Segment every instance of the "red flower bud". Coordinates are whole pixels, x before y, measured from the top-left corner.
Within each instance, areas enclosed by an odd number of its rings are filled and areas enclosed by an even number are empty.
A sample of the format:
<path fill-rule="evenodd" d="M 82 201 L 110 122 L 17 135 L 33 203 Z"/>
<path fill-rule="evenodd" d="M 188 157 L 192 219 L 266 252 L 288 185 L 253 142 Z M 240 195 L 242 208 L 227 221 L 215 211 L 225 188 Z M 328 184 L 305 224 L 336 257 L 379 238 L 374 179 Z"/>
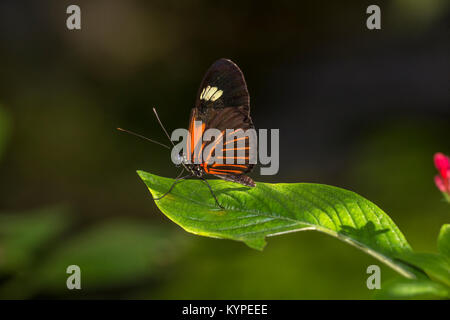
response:
<path fill-rule="evenodd" d="M 434 156 L 434 163 L 436 167 L 439 172 L 439 175 L 436 175 L 434 179 L 436 185 L 441 192 L 446 193 L 450 196 L 450 158 L 447 156 L 441 153 L 436 153 Z"/>

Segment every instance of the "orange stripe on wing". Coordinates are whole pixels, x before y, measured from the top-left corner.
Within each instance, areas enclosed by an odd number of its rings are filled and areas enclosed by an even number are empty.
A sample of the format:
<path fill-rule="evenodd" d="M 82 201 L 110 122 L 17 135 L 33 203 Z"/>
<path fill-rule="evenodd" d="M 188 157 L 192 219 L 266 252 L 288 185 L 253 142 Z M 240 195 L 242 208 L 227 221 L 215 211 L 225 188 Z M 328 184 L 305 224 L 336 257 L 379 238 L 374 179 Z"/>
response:
<path fill-rule="evenodd" d="M 236 159 L 249 159 L 249 157 L 233 157 L 235 156 L 227 157 L 222 156 L 220 157 L 216 157 L 218 158 L 227 159 L 231 158 Z"/>
<path fill-rule="evenodd" d="M 199 153 L 201 153 L 203 149 L 203 145 L 198 149 L 200 150 L 195 150 L 195 146 L 202 140 L 204 129 L 205 131 L 205 125 L 203 122 L 194 120 L 191 128 L 193 128 L 193 133 L 191 133 L 191 151 L 193 155 L 193 162 L 195 163 L 198 158 L 199 160 Z"/>
<path fill-rule="evenodd" d="M 217 167 L 234 167 L 247 168 L 247 166 L 246 165 L 230 164 L 214 164 L 210 167 L 216 168 Z"/>
<path fill-rule="evenodd" d="M 239 129 L 235 129 L 234 131 L 228 133 L 227 136 L 231 135 L 239 131 L 240 131 L 244 130 L 241 128 L 237 128 Z"/>
<path fill-rule="evenodd" d="M 224 132 L 222 131 L 220 136 L 215 140 L 210 152 L 204 162 L 207 163 L 211 157 L 213 152 L 216 148 L 217 144 L 221 141 L 223 141 L 223 138 Z"/>
<path fill-rule="evenodd" d="M 241 174 L 242 172 L 243 171 L 231 170 L 219 170 L 213 169 L 208 171 L 210 172 L 208 173 L 213 174 L 224 174 L 222 175 L 231 174 Z"/>
<path fill-rule="evenodd" d="M 236 139 L 228 141 L 228 139 L 226 143 L 223 144 L 226 145 L 230 143 L 231 143 L 245 139 L 247 139 L 250 137 L 247 136 L 243 137 Z"/>
<path fill-rule="evenodd" d="M 248 150 L 251 148 L 249 147 L 242 147 L 240 148 L 236 148 L 226 149 L 222 149 L 223 151 L 236 150 Z"/>

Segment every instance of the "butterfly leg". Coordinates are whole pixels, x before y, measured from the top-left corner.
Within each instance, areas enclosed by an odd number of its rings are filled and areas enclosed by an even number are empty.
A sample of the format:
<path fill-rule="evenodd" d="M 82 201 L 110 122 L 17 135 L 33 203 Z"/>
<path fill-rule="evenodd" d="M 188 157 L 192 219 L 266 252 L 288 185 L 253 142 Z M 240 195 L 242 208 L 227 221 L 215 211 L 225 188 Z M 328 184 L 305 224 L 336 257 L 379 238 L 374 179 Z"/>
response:
<path fill-rule="evenodd" d="M 181 181 L 189 177 L 191 177 L 191 174 L 187 175 L 183 177 L 180 177 L 184 171 L 184 168 L 183 168 L 176 178 L 174 182 L 167 192 L 165 193 L 161 196 L 157 198 L 153 198 L 153 200 L 159 200 L 163 198 L 172 191 L 176 184 Z"/>
<path fill-rule="evenodd" d="M 201 177 L 199 177 L 201 180 L 205 182 L 209 189 L 212 195 L 215 200 L 216 204 L 222 209 L 226 209 L 218 202 L 218 200 L 211 187 L 205 178 Z"/>

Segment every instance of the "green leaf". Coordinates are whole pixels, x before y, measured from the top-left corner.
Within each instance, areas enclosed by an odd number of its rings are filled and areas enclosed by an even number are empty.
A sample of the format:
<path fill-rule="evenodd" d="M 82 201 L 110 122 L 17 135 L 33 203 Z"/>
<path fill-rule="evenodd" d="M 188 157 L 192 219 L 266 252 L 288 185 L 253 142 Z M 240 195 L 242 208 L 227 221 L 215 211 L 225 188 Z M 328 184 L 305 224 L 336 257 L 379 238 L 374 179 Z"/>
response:
<path fill-rule="evenodd" d="M 65 208 L 54 207 L 52 208 L 47 208 L 25 213 L 5 213 L 0 216 L 0 273 L 14 273 L 19 272 L 31 264 L 36 257 L 38 249 L 40 250 L 56 237 L 68 228 L 70 219 Z"/>
<path fill-rule="evenodd" d="M 94 226 L 73 237 L 62 243 L 60 247 L 56 248 L 52 253 L 37 269 L 33 276 L 38 283 L 38 287 L 50 291 L 66 291 L 66 280 L 68 276 L 65 271 L 69 265 L 78 265 L 82 273 L 83 290 L 92 291 L 101 288 L 111 288 L 130 283 L 137 283 L 150 277 L 159 268 L 170 262 L 179 248 L 174 248 L 174 238 L 169 236 L 159 228 L 139 222 L 130 220 L 116 220 L 98 226 Z"/>
<path fill-rule="evenodd" d="M 431 278 L 436 280 L 450 287 L 450 259 L 445 256 L 440 254 L 428 253 L 415 253 L 411 252 L 403 254 L 399 258 L 424 270 L 427 275 Z"/>
<path fill-rule="evenodd" d="M 72 297 L 80 297 L 96 293 L 100 290 L 109 290 L 126 286 L 140 285 L 145 281 L 151 279 L 175 258 L 183 247 L 178 241 L 178 237 L 172 237 L 159 228 L 137 221 L 121 219 L 93 226 L 61 242 L 28 271 L 11 280 L 7 284 L 0 288 L 0 298 L 21 299 L 33 297 L 37 293 L 54 295 L 66 294 Z M 69 275 L 66 271 L 69 265 L 76 265 L 80 267 L 81 273 L 81 284 L 82 290 L 67 290 L 66 282 Z"/>
<path fill-rule="evenodd" d="M 441 228 L 438 239 L 438 249 L 440 253 L 448 258 L 450 258 L 450 224 L 444 224 Z"/>
<path fill-rule="evenodd" d="M 177 184 L 170 194 L 155 202 L 160 210 L 169 218 L 188 232 L 204 236 L 242 241 L 252 248 L 262 250 L 266 242 L 265 237 L 303 230 L 315 230 L 328 234 L 357 247 L 388 265 L 403 275 L 414 278 L 414 272 L 402 263 L 392 258 L 412 250 L 398 228 L 384 212 L 371 202 L 352 192 L 326 185 L 302 183 L 290 184 L 279 184 L 257 183 L 256 188 L 247 188 L 235 183 L 218 180 L 208 180 L 224 210 L 217 206 L 205 183 L 199 180 L 187 180 Z M 173 183 L 173 179 L 160 177 L 141 171 L 137 172 L 155 198 L 166 192 Z"/>
<path fill-rule="evenodd" d="M 449 289 L 443 285 L 432 281 L 423 279 L 417 280 L 401 278 L 400 279 L 396 279 L 382 285 L 382 289 L 374 295 L 378 299 L 429 299 L 446 298 L 450 297 Z"/>

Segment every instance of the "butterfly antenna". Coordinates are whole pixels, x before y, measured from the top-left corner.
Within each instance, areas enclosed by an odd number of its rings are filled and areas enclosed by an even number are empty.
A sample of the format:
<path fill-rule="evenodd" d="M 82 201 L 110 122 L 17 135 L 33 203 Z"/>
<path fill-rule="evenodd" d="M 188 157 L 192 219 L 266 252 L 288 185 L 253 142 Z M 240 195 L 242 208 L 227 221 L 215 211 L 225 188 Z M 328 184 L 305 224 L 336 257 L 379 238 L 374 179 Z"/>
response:
<path fill-rule="evenodd" d="M 165 133 L 167 137 L 171 143 L 173 146 L 174 144 L 169 135 L 167 131 L 163 125 L 159 117 L 155 108 L 153 108 L 153 111 L 161 127 Z"/>
<path fill-rule="evenodd" d="M 117 128 L 117 130 L 128 133 L 129 134 L 133 135 L 148 141 L 159 145 L 164 147 L 170 150 L 171 148 L 168 146 L 164 144 L 157 141 L 155 141 L 146 137 L 131 131 L 120 128 Z"/>

